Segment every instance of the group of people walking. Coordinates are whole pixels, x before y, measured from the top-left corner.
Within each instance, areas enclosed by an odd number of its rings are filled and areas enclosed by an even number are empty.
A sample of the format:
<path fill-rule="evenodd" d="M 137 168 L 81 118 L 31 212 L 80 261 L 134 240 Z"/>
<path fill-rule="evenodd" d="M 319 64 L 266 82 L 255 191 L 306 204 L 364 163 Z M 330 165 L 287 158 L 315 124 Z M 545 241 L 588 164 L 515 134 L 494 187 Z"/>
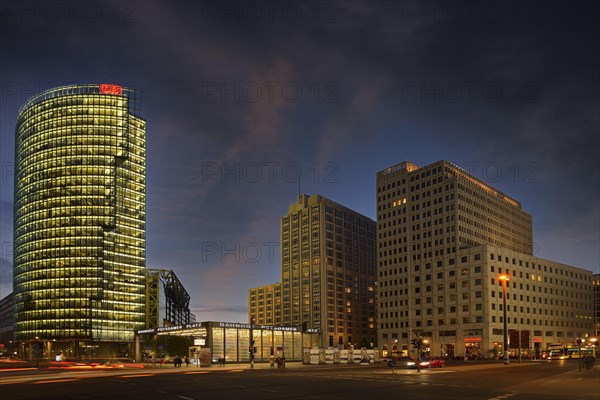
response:
<path fill-rule="evenodd" d="M 179 356 L 174 356 L 173 361 L 174 367 L 182 367 L 183 363 L 185 363 L 187 367 L 188 366 L 190 365 L 190 360 L 187 356 L 183 358 Z M 165 365 L 165 358 L 163 357 L 158 358 L 154 356 L 150 357 L 149 356 L 146 360 L 147 364 L 151 362 L 153 367 L 156 367 L 157 362 L 161 368 L 164 363 Z"/>
<path fill-rule="evenodd" d="M 182 367 L 183 362 L 185 362 L 187 368 L 190 364 L 189 356 L 188 358 L 187 356 L 183 359 L 179 356 L 175 356 L 174 361 L 173 359 L 174 365 L 174 367 Z"/>

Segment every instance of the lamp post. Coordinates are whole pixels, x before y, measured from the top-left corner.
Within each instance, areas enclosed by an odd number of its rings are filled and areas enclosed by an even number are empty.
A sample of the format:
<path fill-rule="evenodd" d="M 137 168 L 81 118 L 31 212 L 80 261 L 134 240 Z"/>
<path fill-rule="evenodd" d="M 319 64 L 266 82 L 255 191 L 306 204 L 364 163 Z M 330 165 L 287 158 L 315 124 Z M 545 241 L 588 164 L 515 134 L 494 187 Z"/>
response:
<path fill-rule="evenodd" d="M 506 293 L 507 281 L 511 280 L 510 279 L 508 274 L 502 274 L 497 277 L 502 282 L 503 292 L 503 342 L 504 360 L 504 364 L 509 364 L 508 341 L 507 316 Z"/>
<path fill-rule="evenodd" d="M 252 316 L 250 323 L 250 333 L 249 331 L 250 337 L 250 345 L 249 350 L 250 364 L 251 368 L 254 368 L 254 361 L 255 343 L 253 335 L 254 318 Z"/>
<path fill-rule="evenodd" d="M 582 344 L 585 340 L 586 339 L 578 338 L 577 340 L 579 355 L 579 372 L 583 371 L 582 370 Z"/>

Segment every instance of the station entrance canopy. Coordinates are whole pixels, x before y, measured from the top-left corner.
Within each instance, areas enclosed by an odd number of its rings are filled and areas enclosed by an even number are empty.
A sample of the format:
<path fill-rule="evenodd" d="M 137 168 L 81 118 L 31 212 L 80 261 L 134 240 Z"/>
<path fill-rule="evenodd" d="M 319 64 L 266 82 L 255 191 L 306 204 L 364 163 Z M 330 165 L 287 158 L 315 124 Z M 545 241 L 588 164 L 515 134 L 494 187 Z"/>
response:
<path fill-rule="evenodd" d="M 242 323 L 206 321 L 176 326 L 168 326 L 136 331 L 136 341 L 148 342 L 153 337 L 166 335 L 193 338 L 195 344 L 200 343 L 203 350 L 210 349 L 211 358 L 212 362 L 249 362 L 251 348 L 254 352 L 255 361 L 267 361 L 272 357 L 284 357 L 290 361 L 303 361 L 303 349 L 317 347 L 320 333 L 319 329 L 308 329 L 303 331 L 301 326 L 274 326 Z"/>

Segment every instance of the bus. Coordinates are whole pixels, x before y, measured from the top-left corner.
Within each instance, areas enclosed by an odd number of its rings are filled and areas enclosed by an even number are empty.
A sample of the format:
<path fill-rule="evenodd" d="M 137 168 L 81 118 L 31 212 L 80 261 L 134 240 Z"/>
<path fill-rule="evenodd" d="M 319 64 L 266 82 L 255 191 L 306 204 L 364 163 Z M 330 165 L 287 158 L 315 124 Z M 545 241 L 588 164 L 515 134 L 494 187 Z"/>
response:
<path fill-rule="evenodd" d="M 550 360 L 576 359 L 589 357 L 594 355 L 594 348 L 591 346 L 584 346 L 580 348 L 569 345 L 548 345 L 548 354 L 547 359 Z"/>

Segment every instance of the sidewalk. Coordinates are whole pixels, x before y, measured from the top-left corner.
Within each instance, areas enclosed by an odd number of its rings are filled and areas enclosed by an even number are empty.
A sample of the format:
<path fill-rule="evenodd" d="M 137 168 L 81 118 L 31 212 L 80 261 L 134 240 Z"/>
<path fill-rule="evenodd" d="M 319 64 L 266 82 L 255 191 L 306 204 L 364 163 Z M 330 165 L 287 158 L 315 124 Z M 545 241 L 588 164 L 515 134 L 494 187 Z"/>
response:
<path fill-rule="evenodd" d="M 304 364 L 299 361 L 288 362 L 288 360 L 283 368 L 279 368 L 275 364 L 272 368 L 268 362 L 254 363 L 254 367 L 251 367 L 250 363 L 231 363 L 221 367 L 218 363 L 213 364 L 209 367 L 199 367 L 195 365 L 185 366 L 175 368 L 172 364 L 166 364 L 161 367 L 158 362 L 154 368 L 151 364 L 144 364 L 144 371 L 161 372 L 181 372 L 204 371 L 208 372 L 252 370 L 277 370 L 313 368 L 336 368 L 359 367 L 359 364 L 317 364 L 319 365 Z M 384 364 L 376 364 L 376 366 L 380 366 Z"/>

